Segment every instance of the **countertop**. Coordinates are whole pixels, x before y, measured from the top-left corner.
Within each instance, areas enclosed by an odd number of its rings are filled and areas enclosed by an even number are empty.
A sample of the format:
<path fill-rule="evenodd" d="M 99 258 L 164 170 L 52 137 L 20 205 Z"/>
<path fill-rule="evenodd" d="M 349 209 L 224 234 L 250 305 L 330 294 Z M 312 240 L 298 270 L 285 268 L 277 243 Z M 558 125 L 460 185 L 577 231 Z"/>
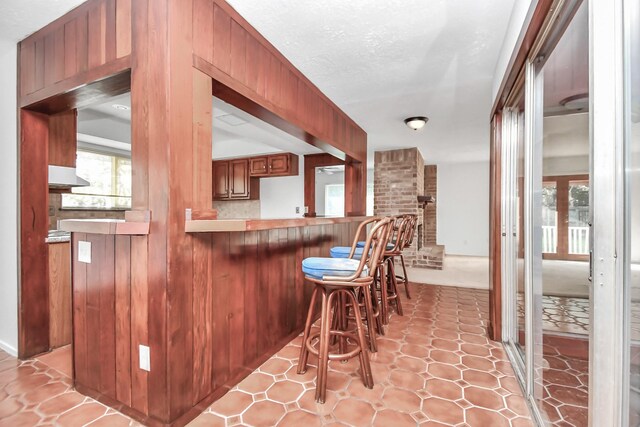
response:
<path fill-rule="evenodd" d="M 70 242 L 70 237 L 71 237 L 69 232 L 67 232 L 59 230 L 50 230 L 46 239 L 45 237 L 45 243 L 63 243 Z"/>
<path fill-rule="evenodd" d="M 59 229 L 63 231 L 94 234 L 106 234 L 129 235 L 145 235 L 149 234 L 149 222 L 131 222 L 123 220 L 113 219 L 68 219 L 59 221 Z"/>
<path fill-rule="evenodd" d="M 371 217 L 365 216 L 355 216 L 353 217 L 315 217 L 280 219 L 238 219 L 204 220 L 193 220 L 185 222 L 185 231 L 190 233 L 201 232 L 224 232 L 247 231 L 267 230 L 271 229 L 297 227 L 311 226 L 364 221 Z"/>

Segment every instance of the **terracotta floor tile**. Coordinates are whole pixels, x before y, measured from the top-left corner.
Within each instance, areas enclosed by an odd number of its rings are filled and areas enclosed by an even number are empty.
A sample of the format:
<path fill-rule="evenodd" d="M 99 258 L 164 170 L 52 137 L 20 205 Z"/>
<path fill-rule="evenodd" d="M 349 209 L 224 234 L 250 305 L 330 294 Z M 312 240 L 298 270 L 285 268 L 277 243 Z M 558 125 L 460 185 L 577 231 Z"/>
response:
<path fill-rule="evenodd" d="M 464 421 L 464 410 L 456 404 L 448 400 L 441 399 L 441 398 L 432 397 L 424 400 L 423 402 L 422 411 L 430 418 L 437 421 L 450 424 L 457 424 Z M 479 423 L 478 426 L 482 426 Z"/>
<path fill-rule="evenodd" d="M 475 407 L 465 409 L 466 413 L 466 422 L 471 426 L 509 427 L 510 425 L 509 421 L 500 414 L 492 411 Z"/>
<path fill-rule="evenodd" d="M 334 414 L 337 420 L 356 427 L 363 427 L 370 426 L 376 411 L 370 403 L 351 398 L 350 398 L 339 401 L 334 410 Z"/>
<path fill-rule="evenodd" d="M 482 388 L 472 386 L 464 389 L 464 398 L 473 405 L 484 408 L 495 410 L 499 410 L 504 408 L 503 398 L 498 393 L 492 392 Z"/>
<path fill-rule="evenodd" d="M 91 402 L 89 403 L 85 403 L 74 408 L 63 414 L 57 418 L 56 422 L 63 426 L 77 426 L 84 425 L 100 417 L 106 413 L 107 409 L 106 407 L 98 403 Z"/>
<path fill-rule="evenodd" d="M 72 345 L 68 345 L 56 349 L 48 353 L 36 357 L 37 360 L 54 369 L 62 373 L 68 377 L 72 377 Z"/>
<path fill-rule="evenodd" d="M 304 391 L 304 387 L 300 384 L 294 382 L 288 381 L 282 381 L 272 385 L 266 392 L 268 398 L 275 401 L 285 403 L 297 401 L 299 397 Z"/>
<path fill-rule="evenodd" d="M 285 415 L 285 408 L 283 404 L 267 401 L 261 401 L 250 406 L 242 416 L 243 422 L 255 426 L 273 426 Z"/>
<path fill-rule="evenodd" d="M 253 401 L 252 395 L 239 390 L 231 390 L 213 404 L 209 409 L 216 414 L 224 416 L 229 416 L 240 415 Z"/>
<path fill-rule="evenodd" d="M 426 381 L 426 389 L 430 394 L 434 396 L 439 397 L 450 400 L 457 400 L 462 398 L 463 394 L 462 389 L 459 385 L 454 382 L 435 378 Z"/>
<path fill-rule="evenodd" d="M 391 426 L 396 427 L 416 427 L 416 421 L 408 414 L 388 409 L 380 411 L 376 414 L 372 425 L 375 427 L 387 427 Z"/>
<path fill-rule="evenodd" d="M 291 412 L 285 415 L 285 416 L 278 424 L 278 426 L 285 427 L 318 427 L 322 425 L 321 417 L 312 413 L 304 411 L 298 411 L 294 412 Z"/>
<path fill-rule="evenodd" d="M 195 419 L 188 424 L 189 427 L 225 427 L 226 425 L 225 418 L 223 418 L 213 414 L 204 412 Z"/>
<path fill-rule="evenodd" d="M 405 315 L 392 314 L 384 336 L 379 337 L 379 352 L 370 356 L 375 388 L 369 390 L 362 384 L 359 361 L 355 358 L 347 363 L 333 362 L 329 363 L 327 399 L 325 404 L 315 403 L 316 356 L 310 357 L 308 371 L 302 375 L 296 374 L 301 338 L 297 337 L 232 390 L 216 402 L 188 425 L 197 426 L 273 425 L 310 427 L 315 426 L 420 426 L 466 425 L 477 427 L 508 425 L 508 419 L 512 419 L 514 427 L 520 427 L 528 422 L 528 409 L 500 344 L 488 341 L 485 330 L 488 320 L 488 293 L 484 291 L 423 285 L 414 285 L 413 299 L 404 305 Z M 17 362 L 0 351 L 0 425 L 5 425 L 7 419 L 15 423 L 6 425 L 35 425 L 44 416 L 42 426 L 57 422 L 61 425 L 130 426 L 139 425 L 129 418 L 71 390 L 71 380 L 63 371 L 63 351 L 53 352 L 30 361 Z M 580 412 L 569 409 L 562 415 L 557 414 L 561 422 L 580 419 Z M 498 412 L 486 410 L 472 403 L 489 407 L 499 407 L 498 400 L 509 407 Z M 557 359 L 552 367 L 564 363 L 568 368 L 570 364 L 554 349 Z M 576 378 L 583 374 L 578 361 L 573 371 Z M 36 405 L 29 411 L 23 411 L 23 401 Z M 557 375 L 553 381 L 565 383 Z M 557 400 L 549 398 L 548 402 L 559 404 Z M 67 349 L 67 363 L 71 354 Z M 484 424 L 489 418 L 493 424 Z"/>

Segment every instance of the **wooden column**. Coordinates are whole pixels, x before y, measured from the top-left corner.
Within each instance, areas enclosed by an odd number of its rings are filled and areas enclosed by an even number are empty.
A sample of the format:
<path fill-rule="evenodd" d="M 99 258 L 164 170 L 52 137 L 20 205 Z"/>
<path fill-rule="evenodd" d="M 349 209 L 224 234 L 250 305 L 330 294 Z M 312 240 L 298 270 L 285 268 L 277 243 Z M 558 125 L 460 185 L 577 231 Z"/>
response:
<path fill-rule="evenodd" d="M 48 280 L 48 249 L 45 240 L 48 230 L 48 175 L 47 171 L 49 130 L 48 125 L 48 116 L 30 111 L 21 110 L 20 117 L 20 239 L 20 251 L 21 263 L 20 274 L 19 347 L 19 358 L 26 358 L 49 350 L 49 303 Z M 22 304 L 23 300 L 30 303 Z"/>
<path fill-rule="evenodd" d="M 493 118 L 491 130 L 490 175 L 490 228 L 489 255 L 490 259 L 489 266 L 489 291 L 490 295 L 489 300 L 490 318 L 488 330 L 489 337 L 496 341 L 501 341 L 502 335 L 502 287 L 501 265 L 502 261 L 501 252 L 502 237 L 501 208 L 501 158 L 502 140 L 501 136 L 502 116 L 499 112 Z"/>
<path fill-rule="evenodd" d="M 351 158 L 347 158 L 345 165 L 345 216 L 360 216 L 365 214 L 366 210 L 366 192 L 367 182 L 366 163 L 357 161 Z"/>
<path fill-rule="evenodd" d="M 152 220 L 148 243 L 147 275 L 148 279 L 148 343 L 132 343 L 132 351 L 137 352 L 137 344 L 149 344 L 151 356 L 151 370 L 148 374 L 148 404 L 135 408 L 164 423 L 171 423 L 193 407 L 193 354 L 190 350 L 193 345 L 193 237 L 184 233 L 185 208 L 211 209 L 211 119 L 212 99 L 211 78 L 192 68 L 192 3 L 178 0 L 141 0 L 133 3 L 132 132 L 133 208 L 152 210 Z"/>

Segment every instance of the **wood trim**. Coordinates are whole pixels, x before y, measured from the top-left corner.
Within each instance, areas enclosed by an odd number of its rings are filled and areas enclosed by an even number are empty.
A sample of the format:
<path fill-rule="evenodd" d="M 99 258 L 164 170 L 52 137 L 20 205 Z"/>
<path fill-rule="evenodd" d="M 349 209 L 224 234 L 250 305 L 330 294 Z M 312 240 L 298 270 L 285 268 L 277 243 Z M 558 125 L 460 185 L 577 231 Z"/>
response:
<path fill-rule="evenodd" d="M 489 318 L 488 336 L 495 341 L 502 341 L 502 335 L 502 231 L 501 207 L 502 203 L 501 192 L 502 123 L 503 118 L 501 113 L 497 113 L 493 118 L 491 125 L 490 174 L 490 214 L 489 281 L 490 286 L 489 295 Z"/>
<path fill-rule="evenodd" d="M 79 233 L 122 235 L 145 235 L 149 234 L 150 222 L 132 222 L 123 220 L 109 219 L 76 219 L 78 220 L 69 219 L 69 220 L 59 220 L 59 229 L 63 231 Z"/>
<path fill-rule="evenodd" d="M 509 65 L 496 96 L 491 112 L 491 117 L 494 117 L 497 112 L 503 108 L 507 99 L 513 88 L 518 76 L 523 68 L 530 51 L 534 44 L 542 28 L 546 18 L 550 10 L 554 0 L 538 0 L 532 17 L 527 27 L 526 32 L 522 41 L 519 45 L 515 47 L 515 55 Z"/>

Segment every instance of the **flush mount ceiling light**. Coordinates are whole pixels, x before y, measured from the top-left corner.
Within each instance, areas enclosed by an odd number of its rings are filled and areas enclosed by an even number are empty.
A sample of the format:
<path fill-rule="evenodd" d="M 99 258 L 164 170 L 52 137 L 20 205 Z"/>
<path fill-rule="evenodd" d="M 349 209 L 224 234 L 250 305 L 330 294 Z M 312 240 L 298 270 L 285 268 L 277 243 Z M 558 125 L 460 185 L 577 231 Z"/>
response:
<path fill-rule="evenodd" d="M 126 111 L 130 110 L 130 107 L 126 105 L 120 104 L 113 104 L 112 107 L 117 110 L 121 110 Z"/>
<path fill-rule="evenodd" d="M 588 93 L 583 93 L 575 95 L 562 99 L 559 103 L 560 105 L 569 110 L 576 111 L 588 111 L 589 105 L 589 97 Z"/>
<path fill-rule="evenodd" d="M 426 117 L 422 116 L 418 116 L 414 117 L 410 117 L 404 120 L 404 123 L 410 128 L 415 131 L 419 130 L 424 127 L 428 120 L 430 120 Z"/>

